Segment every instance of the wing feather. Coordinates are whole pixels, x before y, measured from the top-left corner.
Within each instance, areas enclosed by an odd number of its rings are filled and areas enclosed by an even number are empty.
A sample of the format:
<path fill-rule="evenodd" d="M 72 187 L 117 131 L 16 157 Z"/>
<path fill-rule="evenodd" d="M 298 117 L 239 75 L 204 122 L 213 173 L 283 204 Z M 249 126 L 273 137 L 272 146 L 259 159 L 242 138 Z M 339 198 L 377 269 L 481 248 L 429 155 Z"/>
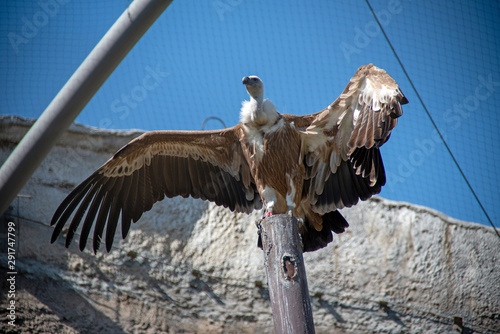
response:
<path fill-rule="evenodd" d="M 106 228 L 106 249 L 110 251 L 120 215 L 122 223 L 122 237 L 126 236 L 132 222 L 139 220 L 143 213 L 151 209 L 154 203 L 166 197 L 180 196 L 206 199 L 240 212 L 248 212 L 260 208 L 262 204 L 248 165 L 243 155 L 238 135 L 241 131 L 238 126 L 226 130 L 194 132 L 182 131 L 159 131 L 146 133 L 132 141 L 121 149 L 108 161 L 72 191 L 56 211 L 51 222 L 55 227 L 52 238 L 53 243 L 74 212 L 66 239 L 66 247 L 70 244 L 84 216 L 85 216 L 80 237 L 80 248 L 84 249 L 92 226 L 94 224 L 93 243 L 94 252 L 98 250 Z"/>
<path fill-rule="evenodd" d="M 98 183 L 93 183 L 89 190 L 86 194 L 78 209 L 77 210 L 69 227 L 66 239 L 66 247 L 68 247 L 71 242 L 76 231 L 89 205 L 95 194 L 101 185 L 97 184 Z"/>
<path fill-rule="evenodd" d="M 131 218 L 126 212 L 122 210 L 121 214 L 122 230 L 122 238 L 125 239 L 130 229 L 131 224 L 132 220 L 132 216 Z"/>
<path fill-rule="evenodd" d="M 191 181 L 190 179 L 189 172 L 189 168 L 186 168 L 186 163 L 187 159 L 177 158 L 176 161 L 176 165 L 175 170 L 176 168 L 177 174 L 176 182 L 178 189 L 178 195 L 183 196 L 181 197 L 187 198 L 190 194 Z"/>
<path fill-rule="evenodd" d="M 159 157 L 155 159 L 152 159 L 151 164 L 151 171 L 158 171 L 154 180 L 153 179 L 151 184 L 152 188 L 152 194 L 155 202 L 163 199 L 165 195 L 164 194 L 165 183 L 164 182 L 164 175 L 162 171 L 162 165 L 163 159 Z"/>
<path fill-rule="evenodd" d="M 163 171 L 164 181 L 164 185 L 168 185 L 169 186 L 165 186 L 165 195 L 169 198 L 175 197 L 178 192 L 176 188 L 176 179 L 171 169 L 163 167 L 162 169 Z M 161 157 L 157 158 L 164 161 L 164 166 L 173 166 L 174 164 L 175 158 L 173 157 L 167 156 L 163 156 L 165 157 Z"/>
<path fill-rule="evenodd" d="M 94 197 L 86 215 L 82 228 L 81 235 L 85 234 L 89 234 L 91 228 L 94 221 L 96 215 L 107 193 L 105 189 L 106 184 L 99 184 L 99 189 Z M 110 180 L 108 181 L 114 183 L 114 180 Z"/>
<path fill-rule="evenodd" d="M 91 188 L 92 184 L 91 180 L 86 180 L 71 192 L 65 199 L 58 208 L 55 213 L 52 219 L 51 224 L 52 225 L 56 224 L 51 240 L 52 244 L 58 236 L 61 232 L 66 222 L 82 199 L 86 195 L 88 190 Z"/>
<path fill-rule="evenodd" d="M 116 230 L 120 213 L 122 209 L 118 204 L 118 199 L 110 192 L 108 192 L 105 198 L 106 202 L 110 202 L 109 214 L 108 214 L 107 218 L 106 239 L 106 243 L 110 242 L 109 243 L 109 249 L 113 242 L 114 233 Z M 96 224 L 96 228 L 102 228 L 97 226 L 97 224 L 102 224 L 106 223 L 106 218 L 103 213 L 102 217 L 98 217 Z M 86 239 L 85 241 L 80 241 L 80 246 L 82 249 L 82 242 L 85 248 Z M 96 244 L 94 244 L 94 252 L 96 252 L 98 245 L 96 249 Z M 125 182 L 122 183 L 125 185 Z"/>
<path fill-rule="evenodd" d="M 109 192 L 105 192 L 98 214 L 97 213 L 96 225 L 95 229 L 102 229 L 103 227 L 98 226 L 100 223 L 105 222 L 110 212 L 111 204 L 111 197 Z M 87 241 L 88 236 L 90 232 L 90 228 L 92 227 L 93 219 L 86 219 L 82 228 L 80 236 L 80 250 L 83 251 Z M 91 218 L 90 214 L 87 214 L 87 218 Z M 112 224 L 108 223 L 108 228 Z"/>
<path fill-rule="evenodd" d="M 187 162 L 189 176 L 189 180 L 191 184 L 191 190 L 193 194 L 193 196 L 200 198 L 202 198 L 202 194 L 197 185 L 203 184 L 200 179 L 199 171 L 200 167 L 199 164 L 199 160 L 192 159 L 188 159 Z"/>
<path fill-rule="evenodd" d="M 86 216 L 84 223 L 84 228 L 82 228 L 81 234 L 85 233 L 89 234 L 90 228 L 94 222 L 97 211 L 97 209 L 102 202 L 107 193 L 103 191 L 103 187 L 102 184 L 99 190 L 93 200 L 90 208 Z M 100 245 L 104 228 L 104 224 L 101 220 L 101 222 L 97 222 L 94 228 L 94 238 L 93 236 L 94 243 L 97 239 Z M 80 249 L 83 250 L 85 245 L 80 244 Z M 94 250 L 97 251 L 96 247 Z"/>
<path fill-rule="evenodd" d="M 355 190 L 353 188 L 351 178 L 349 172 L 346 168 L 346 164 L 341 164 L 340 168 L 339 168 L 337 173 L 337 177 L 339 181 L 341 192 L 341 197 L 343 202 L 345 206 L 350 206 L 357 203 L 355 193 L 354 195 Z"/>
<path fill-rule="evenodd" d="M 140 203 L 137 199 L 138 197 L 138 191 L 140 176 L 141 168 L 132 174 L 128 177 L 124 177 L 124 182 L 130 179 L 130 184 L 128 192 L 122 194 L 124 195 L 122 208 L 124 212 L 128 212 L 129 216 L 133 217 L 133 211 L 136 205 L 139 207 Z M 119 192 L 115 196 L 122 192 L 122 189 L 118 188 L 114 191 Z"/>

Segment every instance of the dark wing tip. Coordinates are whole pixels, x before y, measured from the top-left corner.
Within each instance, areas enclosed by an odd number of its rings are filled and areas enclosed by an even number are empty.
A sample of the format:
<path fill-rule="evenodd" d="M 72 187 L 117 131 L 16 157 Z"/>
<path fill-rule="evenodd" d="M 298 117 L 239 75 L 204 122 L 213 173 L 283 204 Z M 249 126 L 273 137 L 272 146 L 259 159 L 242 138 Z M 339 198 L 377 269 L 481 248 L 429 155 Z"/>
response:
<path fill-rule="evenodd" d="M 402 92 L 400 88 L 398 88 L 399 98 L 399 103 L 402 105 L 408 104 L 409 102 L 409 101 L 406 97 Z"/>
<path fill-rule="evenodd" d="M 51 237 L 50 243 L 53 244 L 57 239 L 59 235 L 59 232 L 55 230 L 54 230 Z"/>
<path fill-rule="evenodd" d="M 101 242 L 101 237 L 99 236 L 94 236 L 93 241 L 93 248 L 94 254 L 97 254 L 98 249 L 99 250 Z"/>
<path fill-rule="evenodd" d="M 86 241 L 84 242 L 80 241 L 79 246 L 80 251 L 81 251 L 83 252 L 86 247 Z"/>
<path fill-rule="evenodd" d="M 334 210 L 323 215 L 322 219 L 323 225 L 322 230 L 318 231 L 311 227 L 301 234 L 304 252 L 311 252 L 326 247 L 333 239 L 332 231 L 338 234 L 345 232 L 345 229 L 350 226 L 346 220 L 338 210 Z"/>

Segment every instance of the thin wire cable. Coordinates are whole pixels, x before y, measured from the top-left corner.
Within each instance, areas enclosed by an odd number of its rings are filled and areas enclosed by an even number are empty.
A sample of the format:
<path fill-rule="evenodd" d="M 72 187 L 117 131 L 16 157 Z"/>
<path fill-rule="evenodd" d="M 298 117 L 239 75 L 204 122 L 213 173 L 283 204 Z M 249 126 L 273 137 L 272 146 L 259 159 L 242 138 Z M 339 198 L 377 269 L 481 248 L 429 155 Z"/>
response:
<path fill-rule="evenodd" d="M 385 31 L 373 9 L 371 5 L 368 0 L 365 1 L 382 32 L 385 38 L 396 58 L 409 82 L 416 94 L 427 115 L 438 134 L 445 147 L 455 164 L 470 190 L 480 207 L 493 229 L 500 240 L 500 234 L 496 228 L 486 210 L 459 164 L 447 143 L 438 127 L 426 106 L 417 89 L 406 70 L 395 49 L 389 39 Z"/>

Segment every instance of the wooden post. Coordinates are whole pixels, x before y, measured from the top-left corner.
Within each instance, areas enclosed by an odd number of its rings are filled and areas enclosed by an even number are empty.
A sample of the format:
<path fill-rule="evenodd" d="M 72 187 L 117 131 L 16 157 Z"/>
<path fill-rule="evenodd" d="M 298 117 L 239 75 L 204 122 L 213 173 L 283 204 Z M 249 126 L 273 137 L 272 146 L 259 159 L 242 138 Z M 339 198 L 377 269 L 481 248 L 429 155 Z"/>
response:
<path fill-rule="evenodd" d="M 315 333 L 309 294 L 303 258 L 302 245 L 298 227 L 298 222 L 295 218 L 282 214 L 268 217 L 262 220 L 257 224 L 261 238 L 264 253 L 266 270 L 272 307 L 275 334 Z"/>

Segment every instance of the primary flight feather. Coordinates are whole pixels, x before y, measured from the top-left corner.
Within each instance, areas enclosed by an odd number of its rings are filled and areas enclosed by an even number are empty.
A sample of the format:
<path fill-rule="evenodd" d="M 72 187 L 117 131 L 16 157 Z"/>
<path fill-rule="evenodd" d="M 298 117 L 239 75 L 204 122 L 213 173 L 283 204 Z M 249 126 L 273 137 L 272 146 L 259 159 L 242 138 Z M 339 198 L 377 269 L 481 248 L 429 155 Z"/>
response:
<path fill-rule="evenodd" d="M 184 196 L 209 200 L 232 210 L 248 213 L 263 206 L 268 214 L 290 213 L 299 219 L 304 252 L 325 247 L 332 239 L 332 232 L 341 233 L 349 225 L 337 210 L 354 205 L 360 200 L 365 200 L 380 191 L 386 180 L 379 147 L 387 141 L 402 112 L 401 105 L 408 102 L 396 83 L 386 72 L 371 64 L 359 68 L 341 95 L 328 107 L 314 114 L 302 116 L 280 114 L 272 102 L 264 97 L 263 82 L 256 75 L 242 78 L 251 100 L 243 102 L 240 114 L 240 123 L 229 129 L 210 131 L 156 131 L 146 132 L 126 145 L 70 193 L 57 209 L 51 222 L 55 227 L 51 242 L 56 240 L 66 223 L 70 222 L 66 238 L 66 247 L 70 244 L 78 227 L 83 222 L 80 238 L 80 249 L 84 249 L 93 226 L 93 249 L 97 252 L 104 233 L 107 251 L 111 248 L 119 220 L 123 239 L 127 235 L 131 222 L 135 222 L 158 201 L 165 197 Z"/>

